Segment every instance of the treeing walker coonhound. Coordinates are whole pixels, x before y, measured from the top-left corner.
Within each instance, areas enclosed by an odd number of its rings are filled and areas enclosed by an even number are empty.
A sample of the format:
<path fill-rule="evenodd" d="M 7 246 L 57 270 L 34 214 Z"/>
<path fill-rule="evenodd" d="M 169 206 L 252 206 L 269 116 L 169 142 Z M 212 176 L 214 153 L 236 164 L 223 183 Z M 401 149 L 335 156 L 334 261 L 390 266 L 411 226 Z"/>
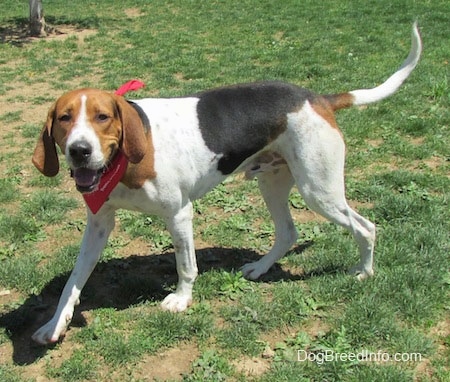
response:
<path fill-rule="evenodd" d="M 176 291 L 163 299 L 162 308 L 174 312 L 184 311 L 192 301 L 192 291 L 197 272 L 192 223 L 193 215 L 192 201 L 201 197 L 231 174 L 244 171 L 249 178 L 255 177 L 275 225 L 275 242 L 270 252 L 257 261 L 243 266 L 241 271 L 248 279 L 258 279 L 296 243 L 297 234 L 288 206 L 288 195 L 295 184 L 309 208 L 349 230 L 358 244 L 361 259 L 352 271 L 360 280 L 373 275 L 373 254 L 375 238 L 375 225 L 350 208 L 345 198 L 344 175 L 345 145 L 334 116 L 334 110 L 375 102 L 392 95 L 409 75 L 419 61 L 422 45 L 418 29 L 414 23 L 412 34 L 412 45 L 409 55 L 400 68 L 388 79 L 377 87 L 330 95 L 319 95 L 294 85 L 280 82 L 260 82 L 219 88 L 180 98 L 149 98 L 131 101 L 107 92 L 91 89 L 75 90 L 61 96 L 50 109 L 33 156 L 33 163 L 44 175 L 53 176 L 60 171 L 56 146 L 60 147 L 70 168 L 78 190 L 85 195 L 96 191 L 103 173 L 111 167 L 115 157 L 122 155 L 129 161 L 125 171 L 101 208 L 95 213 L 88 209 L 87 224 L 77 261 L 63 291 L 53 318 L 32 336 L 40 344 L 56 343 L 65 332 L 71 320 L 82 289 L 95 266 L 115 224 L 115 211 L 121 208 L 159 215 L 164 219 L 173 241 L 179 278 Z"/>

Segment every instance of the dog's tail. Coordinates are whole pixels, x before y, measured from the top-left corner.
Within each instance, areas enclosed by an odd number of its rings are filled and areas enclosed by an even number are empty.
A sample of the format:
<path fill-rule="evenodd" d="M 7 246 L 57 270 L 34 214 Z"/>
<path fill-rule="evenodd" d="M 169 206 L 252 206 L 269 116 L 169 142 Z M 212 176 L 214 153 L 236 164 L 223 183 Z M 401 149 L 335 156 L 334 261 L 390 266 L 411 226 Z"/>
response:
<path fill-rule="evenodd" d="M 379 101 L 390 96 L 397 91 L 402 84 L 408 77 L 416 66 L 419 60 L 422 50 L 422 43 L 417 23 L 415 22 L 412 29 L 412 40 L 411 49 L 408 56 L 399 69 L 383 83 L 375 88 L 354 90 L 347 93 L 328 95 L 323 96 L 330 104 L 334 111 L 336 110 L 356 105 L 363 105 Z"/>

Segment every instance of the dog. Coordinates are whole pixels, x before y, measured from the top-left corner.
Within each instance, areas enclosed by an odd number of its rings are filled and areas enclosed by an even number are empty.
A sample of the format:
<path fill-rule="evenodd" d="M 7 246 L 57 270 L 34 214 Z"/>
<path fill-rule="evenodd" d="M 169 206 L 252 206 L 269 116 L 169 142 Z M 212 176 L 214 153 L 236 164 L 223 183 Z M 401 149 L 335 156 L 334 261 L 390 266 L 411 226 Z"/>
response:
<path fill-rule="evenodd" d="M 150 98 L 128 101 L 121 97 L 101 90 L 85 89 L 71 91 L 61 96 L 50 109 L 35 149 L 32 161 L 39 171 L 48 176 L 55 176 L 59 170 L 57 147 L 61 150 L 71 170 L 77 189 L 86 197 L 98 191 L 104 172 L 121 173 L 110 193 L 94 212 L 88 208 L 87 225 L 75 266 L 63 290 L 53 318 L 34 333 L 32 338 L 39 344 L 55 343 L 64 335 L 71 320 L 82 289 L 95 266 L 115 225 L 115 210 L 121 208 L 159 215 L 163 218 L 172 237 L 179 280 L 175 292 L 168 295 L 161 303 L 163 309 L 175 312 L 184 311 L 192 302 L 192 290 L 197 271 L 192 224 L 193 214 L 192 201 L 201 197 L 231 174 L 244 172 L 248 178 L 257 177 L 259 187 L 274 223 L 275 239 L 272 249 L 258 261 L 244 265 L 241 269 L 247 279 L 257 279 L 288 251 L 298 238 L 288 206 L 288 198 L 291 188 L 295 185 L 309 208 L 350 231 L 359 246 L 360 261 L 351 271 L 361 280 L 373 275 L 373 255 L 375 240 L 375 225 L 350 208 L 345 198 L 344 177 L 345 145 L 334 115 L 335 110 L 379 101 L 393 94 L 416 67 L 421 54 L 422 44 L 418 28 L 414 23 L 410 53 L 400 68 L 383 83 L 375 88 L 355 90 L 339 94 L 319 95 L 298 86 L 281 82 L 260 82 L 222 87 L 179 98 Z M 122 171 L 117 170 L 116 157 L 126 158 Z"/>

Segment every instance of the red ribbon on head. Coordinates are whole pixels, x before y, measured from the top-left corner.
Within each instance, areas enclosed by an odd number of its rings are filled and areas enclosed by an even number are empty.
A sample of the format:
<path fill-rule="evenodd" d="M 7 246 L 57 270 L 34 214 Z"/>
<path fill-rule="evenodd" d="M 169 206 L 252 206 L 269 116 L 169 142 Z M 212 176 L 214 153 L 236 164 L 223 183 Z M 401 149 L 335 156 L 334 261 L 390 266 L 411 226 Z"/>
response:
<path fill-rule="evenodd" d="M 93 214 L 96 214 L 107 200 L 110 194 L 120 181 L 125 173 L 128 165 L 128 160 L 121 150 L 119 150 L 115 157 L 101 176 L 98 186 L 95 190 L 89 193 L 84 193 L 83 197 L 87 205 Z M 131 80 L 122 85 L 115 92 L 116 95 L 122 96 L 128 92 L 140 89 L 145 86 L 141 81 L 135 80 Z"/>
<path fill-rule="evenodd" d="M 130 91 L 134 91 L 144 87 L 145 85 L 141 81 L 137 80 L 131 80 L 120 86 L 115 92 L 116 95 L 118 95 L 122 96 L 126 93 Z"/>

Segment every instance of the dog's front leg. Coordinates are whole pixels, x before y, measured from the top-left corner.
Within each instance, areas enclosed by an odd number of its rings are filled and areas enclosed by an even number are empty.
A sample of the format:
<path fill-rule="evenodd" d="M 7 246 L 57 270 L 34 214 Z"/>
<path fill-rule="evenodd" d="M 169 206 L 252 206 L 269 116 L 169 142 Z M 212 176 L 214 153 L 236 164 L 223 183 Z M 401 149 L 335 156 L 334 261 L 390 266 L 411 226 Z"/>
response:
<path fill-rule="evenodd" d="M 40 344 L 48 344 L 57 342 L 62 334 L 64 334 L 72 318 L 75 305 L 79 302 L 79 298 L 81 291 L 97 263 L 108 239 L 110 233 L 114 227 L 114 210 L 109 209 L 105 206 L 95 216 L 88 211 L 88 216 L 86 229 L 84 233 L 79 255 L 74 268 L 63 290 L 55 313 L 52 319 L 33 334 L 32 339 Z"/>
<path fill-rule="evenodd" d="M 192 290 L 195 279 L 198 273 L 195 253 L 192 222 L 193 216 L 193 212 L 192 203 L 189 202 L 183 207 L 172 217 L 166 219 L 167 227 L 172 237 L 176 258 L 177 271 L 179 279 L 176 291 L 168 295 L 161 304 L 162 308 L 173 312 L 180 312 L 185 310 L 192 302 Z"/>

